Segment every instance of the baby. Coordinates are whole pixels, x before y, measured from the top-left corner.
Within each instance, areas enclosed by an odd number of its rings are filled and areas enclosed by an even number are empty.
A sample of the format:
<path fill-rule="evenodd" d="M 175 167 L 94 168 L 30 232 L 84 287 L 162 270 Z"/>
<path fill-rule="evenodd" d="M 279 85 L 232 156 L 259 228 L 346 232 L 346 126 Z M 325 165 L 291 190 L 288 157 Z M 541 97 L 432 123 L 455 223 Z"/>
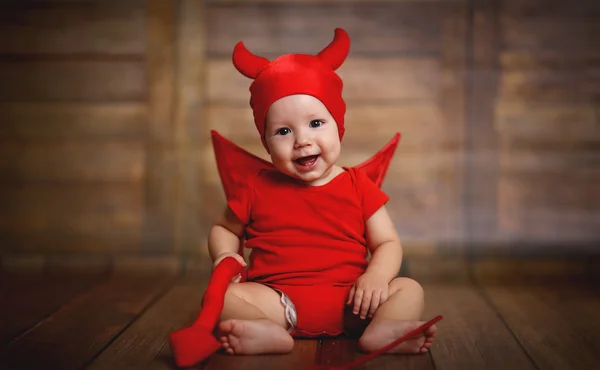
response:
<path fill-rule="evenodd" d="M 358 330 L 360 347 L 365 351 L 377 350 L 420 325 L 424 304 L 424 291 L 416 281 L 406 278 L 397 278 L 402 260 L 402 248 L 397 233 L 385 207 L 389 197 L 360 170 L 337 166 L 344 132 L 345 103 L 342 97 L 342 81 L 334 71 L 341 66 L 348 53 L 350 42 L 346 32 L 336 28 L 334 40 L 317 55 L 289 54 L 271 61 L 252 54 L 239 42 L 233 52 L 233 63 L 239 72 L 254 80 L 250 88 L 254 122 L 274 166 L 273 170 L 262 170 L 250 177 L 228 202 L 224 215 L 211 229 L 207 245 L 215 267 L 226 257 L 231 256 L 247 267 L 247 281 L 235 280 L 228 287 L 220 320 L 218 336 L 226 353 L 233 354 L 287 353 L 294 347 L 293 337 L 333 336 Z M 437 329 L 432 326 L 414 338 L 391 349 L 395 353 L 422 353 L 428 351 Z M 251 251 L 248 265 L 237 252 L 241 237 Z"/>

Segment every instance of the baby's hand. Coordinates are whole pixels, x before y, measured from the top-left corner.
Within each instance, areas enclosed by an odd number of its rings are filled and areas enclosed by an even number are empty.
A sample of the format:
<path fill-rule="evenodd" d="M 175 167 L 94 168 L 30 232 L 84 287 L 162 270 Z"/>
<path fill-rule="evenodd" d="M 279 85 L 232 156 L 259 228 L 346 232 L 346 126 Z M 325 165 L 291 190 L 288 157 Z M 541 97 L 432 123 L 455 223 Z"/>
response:
<path fill-rule="evenodd" d="M 353 314 L 360 314 L 361 319 L 365 319 L 367 316 L 371 318 L 379 306 L 385 302 L 388 298 L 388 282 L 384 277 L 372 272 L 366 272 L 356 280 L 355 284 L 351 288 L 347 304 L 351 305 L 354 299 Z"/>
<path fill-rule="evenodd" d="M 248 266 L 247 265 L 247 264 L 241 255 L 237 253 L 227 252 L 219 255 L 218 255 L 213 264 L 213 269 L 217 267 L 217 266 L 221 261 L 227 257 L 233 257 L 244 267 Z M 232 282 L 236 283 L 241 281 L 241 274 L 237 274 L 232 280 Z"/>

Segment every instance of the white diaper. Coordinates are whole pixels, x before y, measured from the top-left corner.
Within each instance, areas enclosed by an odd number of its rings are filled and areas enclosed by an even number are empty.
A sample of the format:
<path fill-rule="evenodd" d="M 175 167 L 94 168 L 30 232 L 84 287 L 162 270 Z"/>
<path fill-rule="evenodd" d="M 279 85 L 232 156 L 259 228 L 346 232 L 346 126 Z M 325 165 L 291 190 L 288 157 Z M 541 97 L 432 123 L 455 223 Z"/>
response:
<path fill-rule="evenodd" d="M 287 331 L 291 333 L 297 326 L 297 316 L 296 309 L 293 303 L 289 297 L 282 291 L 278 289 L 272 288 L 280 294 L 281 298 L 281 302 L 285 309 L 285 313 L 286 319 L 290 327 Z"/>

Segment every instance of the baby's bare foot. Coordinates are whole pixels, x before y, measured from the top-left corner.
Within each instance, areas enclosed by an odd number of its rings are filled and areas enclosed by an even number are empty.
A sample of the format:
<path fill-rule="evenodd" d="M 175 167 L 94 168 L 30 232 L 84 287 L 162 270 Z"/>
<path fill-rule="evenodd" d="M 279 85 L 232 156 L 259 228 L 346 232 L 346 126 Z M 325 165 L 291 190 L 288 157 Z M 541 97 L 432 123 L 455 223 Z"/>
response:
<path fill-rule="evenodd" d="M 219 338 L 222 346 L 228 354 L 262 354 L 287 353 L 291 351 L 294 345 L 293 339 L 285 329 L 278 325 L 266 319 L 261 319 L 257 320 L 228 320 L 224 321 L 219 324 Z"/>
<path fill-rule="evenodd" d="M 368 352 L 372 352 L 382 348 L 391 343 L 405 334 L 423 324 L 423 321 L 405 321 L 384 320 L 374 322 L 368 326 L 359 341 L 360 348 Z M 422 353 L 427 352 L 435 337 L 436 333 L 437 327 L 434 325 L 417 334 L 388 351 L 388 353 Z"/>

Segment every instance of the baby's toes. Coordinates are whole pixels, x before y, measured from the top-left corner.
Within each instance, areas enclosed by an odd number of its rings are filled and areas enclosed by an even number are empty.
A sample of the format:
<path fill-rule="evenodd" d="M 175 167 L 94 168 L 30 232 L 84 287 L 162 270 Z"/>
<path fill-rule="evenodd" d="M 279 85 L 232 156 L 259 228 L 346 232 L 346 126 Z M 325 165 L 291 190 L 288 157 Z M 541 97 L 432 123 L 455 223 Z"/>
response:
<path fill-rule="evenodd" d="M 229 346 L 235 353 L 240 352 L 240 339 L 230 334 L 228 344 L 229 342 Z"/>

